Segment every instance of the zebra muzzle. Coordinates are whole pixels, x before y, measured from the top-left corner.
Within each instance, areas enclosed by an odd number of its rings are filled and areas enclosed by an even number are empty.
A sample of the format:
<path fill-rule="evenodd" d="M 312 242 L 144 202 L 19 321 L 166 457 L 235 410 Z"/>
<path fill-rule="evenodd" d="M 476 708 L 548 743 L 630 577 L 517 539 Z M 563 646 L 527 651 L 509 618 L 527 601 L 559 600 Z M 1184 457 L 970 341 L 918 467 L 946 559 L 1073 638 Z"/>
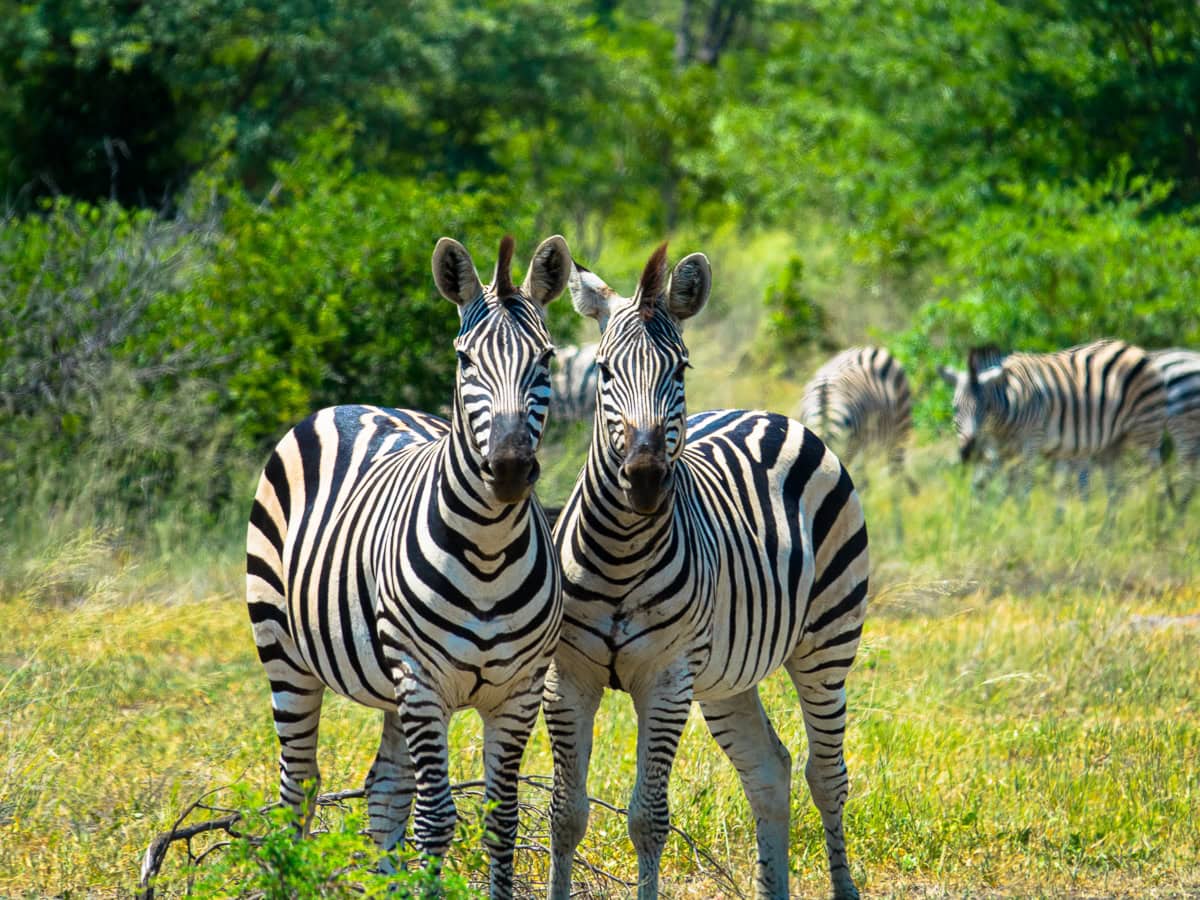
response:
<path fill-rule="evenodd" d="M 515 503 L 526 499 L 541 473 L 525 417 L 517 415 L 497 416 L 493 421 L 489 444 L 490 450 L 482 465 L 484 477 L 489 484 L 497 500 L 502 503 Z"/>
<path fill-rule="evenodd" d="M 975 438 L 970 438 L 961 442 L 959 447 L 960 457 L 960 462 L 964 464 L 969 463 L 975 454 L 976 444 Z"/>
<path fill-rule="evenodd" d="M 660 426 L 652 429 L 627 429 L 629 451 L 620 471 L 620 484 L 632 509 L 641 515 L 649 515 L 658 511 L 671 484 L 670 469 L 666 458 L 664 429 Z"/>

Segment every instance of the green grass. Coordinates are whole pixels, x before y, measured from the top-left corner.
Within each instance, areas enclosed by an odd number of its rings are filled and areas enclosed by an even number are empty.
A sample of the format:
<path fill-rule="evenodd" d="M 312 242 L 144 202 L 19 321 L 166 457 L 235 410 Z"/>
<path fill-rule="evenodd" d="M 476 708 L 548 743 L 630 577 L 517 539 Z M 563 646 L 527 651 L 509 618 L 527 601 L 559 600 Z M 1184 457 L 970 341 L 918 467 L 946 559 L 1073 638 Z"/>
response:
<path fill-rule="evenodd" d="M 891 529 L 892 489 L 880 473 L 865 492 L 874 532 L 875 595 L 860 657 L 849 682 L 852 718 L 847 744 L 853 785 L 846 826 L 856 878 L 874 896 L 915 892 L 1163 896 L 1200 890 L 1200 858 L 1194 823 L 1200 797 L 1200 631 L 1165 619 L 1200 612 L 1196 541 L 1198 514 L 1140 528 L 1153 508 L 1152 490 L 1134 492 L 1109 533 L 1098 531 L 1103 501 L 1066 500 L 1061 524 L 1048 528 L 1056 504 L 1050 491 L 1036 491 L 1028 506 L 975 500 L 952 470 L 938 475 L 940 450 L 930 450 L 916 461 L 927 490 L 899 498 L 906 528 L 903 542 Z M 141 851 L 187 804 L 206 790 L 238 783 L 272 794 L 276 751 L 265 684 L 239 597 L 236 557 L 227 556 L 209 579 L 221 589 L 201 595 L 187 576 L 172 595 L 166 573 L 113 555 L 111 543 L 98 539 L 42 564 L 69 568 L 76 589 L 14 597 L 0 605 L 0 723 L 0 895 L 120 895 L 135 882 Z M 673 819 L 742 879 L 749 880 L 754 826 L 732 769 L 695 718 L 683 739 L 672 783 Z M 826 886 L 820 828 L 803 782 L 803 725 L 791 686 L 776 675 L 763 686 L 768 710 L 793 755 L 793 887 L 800 895 L 819 896 Z M 331 698 L 322 727 L 321 764 L 329 790 L 359 786 L 377 744 L 377 714 Z M 627 696 L 608 694 L 599 717 L 591 793 L 623 806 L 633 783 L 634 720 Z M 636 868 L 621 816 L 597 810 L 585 847 L 588 858 L 627 878 Z M 666 856 L 667 887 L 675 896 L 708 896 L 712 888 L 681 839 L 672 838 Z M 455 717 L 453 778 L 474 779 L 481 771 L 481 735 L 473 714 Z M 550 773 L 548 741 L 540 725 L 526 756 L 524 772 Z M 178 892 L 185 873 L 168 862 L 167 884 Z"/>

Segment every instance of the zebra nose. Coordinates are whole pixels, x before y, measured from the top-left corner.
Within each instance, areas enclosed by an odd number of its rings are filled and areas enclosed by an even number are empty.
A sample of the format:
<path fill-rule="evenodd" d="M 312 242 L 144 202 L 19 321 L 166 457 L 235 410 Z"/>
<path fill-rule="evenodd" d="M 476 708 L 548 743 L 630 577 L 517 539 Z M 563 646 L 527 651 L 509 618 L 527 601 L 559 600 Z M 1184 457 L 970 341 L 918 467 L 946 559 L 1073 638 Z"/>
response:
<path fill-rule="evenodd" d="M 621 480 L 631 507 L 637 512 L 646 515 L 656 512 L 661 505 L 663 495 L 669 481 L 669 468 L 666 457 L 665 430 L 661 425 L 648 429 L 635 428 L 626 423 L 627 451 L 624 464 L 621 469 Z"/>
<path fill-rule="evenodd" d="M 484 469 L 496 498 L 503 503 L 514 503 L 524 499 L 540 475 L 540 470 L 525 417 L 517 414 L 496 416 L 493 421 L 490 434 L 489 453 L 484 463 Z"/>

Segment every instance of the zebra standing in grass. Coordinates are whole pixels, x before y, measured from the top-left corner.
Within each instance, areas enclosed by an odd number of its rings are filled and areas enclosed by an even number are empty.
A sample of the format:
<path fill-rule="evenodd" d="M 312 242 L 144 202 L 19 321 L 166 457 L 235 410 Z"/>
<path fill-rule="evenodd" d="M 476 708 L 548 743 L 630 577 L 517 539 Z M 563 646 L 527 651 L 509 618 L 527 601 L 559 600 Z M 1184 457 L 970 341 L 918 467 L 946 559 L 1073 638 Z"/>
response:
<path fill-rule="evenodd" d="M 1151 352 L 1150 358 L 1165 385 L 1167 402 L 1167 430 L 1174 446 L 1175 458 L 1185 470 L 1186 485 L 1180 503 L 1185 506 L 1191 498 L 1200 471 L 1200 352 L 1179 348 Z"/>
<path fill-rule="evenodd" d="M 1003 355 L 993 350 L 972 350 L 965 373 L 942 366 L 939 371 L 944 380 L 954 386 L 954 415 L 961 459 L 965 464 L 984 445 L 1001 459 L 1020 457 L 1028 464 L 1040 455 L 1079 466 L 1093 459 L 1106 469 L 1110 503 L 1117 490 L 1111 467 L 1124 449 L 1142 450 L 1155 466 L 1161 461 L 1161 446 L 1166 420 L 1166 393 L 1162 379 L 1144 349 L 1119 341 L 1103 340 L 1048 354 L 1015 353 Z M 1086 466 L 1081 470 L 1081 482 L 1086 480 Z"/>
<path fill-rule="evenodd" d="M 722 410 L 685 417 L 684 373 L 689 361 L 679 326 L 707 302 L 711 278 L 707 258 L 696 253 L 679 262 L 668 285 L 665 244 L 652 255 L 632 299 L 622 298 L 592 273 L 578 268 L 569 282 L 577 311 L 601 323 L 600 374 L 593 438 L 585 467 L 554 529 L 564 574 L 564 633 L 546 682 L 545 715 L 553 746 L 555 774 L 551 811 L 551 897 L 566 900 L 571 894 L 571 864 L 589 819 L 586 780 L 592 748 L 593 721 L 605 686 L 630 692 L 638 715 L 637 780 L 629 806 L 629 831 L 639 857 L 639 900 L 657 896 L 660 857 L 668 832 L 667 785 L 677 745 L 695 698 L 713 735 L 738 772 L 757 822 L 759 896 L 787 896 L 791 759 L 764 712 L 756 685 L 782 664 L 798 690 L 810 747 L 805 773 L 824 828 L 834 895 L 856 898 L 843 836 L 842 812 L 849 788 L 842 743 L 846 717 L 845 679 L 856 653 L 866 609 L 868 566 L 867 533 L 860 503 L 847 471 L 816 435 L 789 418 L 764 412 Z"/>
<path fill-rule="evenodd" d="M 842 462 L 848 466 L 860 452 L 875 447 L 885 450 L 893 475 L 903 475 L 905 444 L 911 431 L 912 396 L 904 369 L 886 349 L 875 347 L 856 347 L 841 352 L 825 363 L 805 386 L 800 413 L 800 420 L 837 451 Z M 910 477 L 905 479 L 909 489 L 915 491 L 916 486 Z"/>
<path fill-rule="evenodd" d="M 402 840 L 415 791 L 414 836 L 419 850 L 441 857 L 452 840 L 456 819 L 447 770 L 447 725 L 454 710 L 473 706 L 483 717 L 487 800 L 496 803 L 487 820 L 492 897 L 511 896 L 519 762 L 539 708 L 543 679 L 561 626 L 560 576 L 549 527 L 530 490 L 538 475 L 536 453 L 546 416 L 552 346 L 543 320 L 545 305 L 563 292 L 572 262 L 565 241 L 556 235 L 539 245 L 521 289 L 511 283 L 512 238 L 505 237 L 492 284 L 484 289 L 465 247 L 446 237 L 438 242 L 431 265 L 439 292 L 459 307 L 458 364 L 450 423 L 428 414 L 369 406 L 339 406 L 317 412 L 290 431 L 276 447 L 259 482 L 247 535 L 247 596 L 257 649 L 270 679 L 275 726 L 280 742 L 281 799 L 302 810 L 306 781 L 319 779 L 315 753 L 324 688 L 384 711 L 382 742 L 366 781 L 372 836 L 387 851 Z"/>
<path fill-rule="evenodd" d="M 570 345 L 559 348 L 556 354 L 555 369 L 551 379 L 551 391 L 550 406 L 553 420 L 557 422 L 574 422 L 587 420 L 594 411 L 596 387 L 599 371 L 596 362 L 597 343 L 591 343 L 581 346 Z"/>

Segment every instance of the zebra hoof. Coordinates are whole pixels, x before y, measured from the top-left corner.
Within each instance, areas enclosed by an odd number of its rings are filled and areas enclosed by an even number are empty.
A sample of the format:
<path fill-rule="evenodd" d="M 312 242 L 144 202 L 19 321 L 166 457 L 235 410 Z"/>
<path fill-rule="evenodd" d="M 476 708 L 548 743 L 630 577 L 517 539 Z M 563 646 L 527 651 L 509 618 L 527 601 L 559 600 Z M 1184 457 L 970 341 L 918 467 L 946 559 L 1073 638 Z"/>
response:
<path fill-rule="evenodd" d="M 860 896 L 858 891 L 852 880 L 848 877 L 835 881 L 833 885 L 833 900 L 859 900 Z"/>

